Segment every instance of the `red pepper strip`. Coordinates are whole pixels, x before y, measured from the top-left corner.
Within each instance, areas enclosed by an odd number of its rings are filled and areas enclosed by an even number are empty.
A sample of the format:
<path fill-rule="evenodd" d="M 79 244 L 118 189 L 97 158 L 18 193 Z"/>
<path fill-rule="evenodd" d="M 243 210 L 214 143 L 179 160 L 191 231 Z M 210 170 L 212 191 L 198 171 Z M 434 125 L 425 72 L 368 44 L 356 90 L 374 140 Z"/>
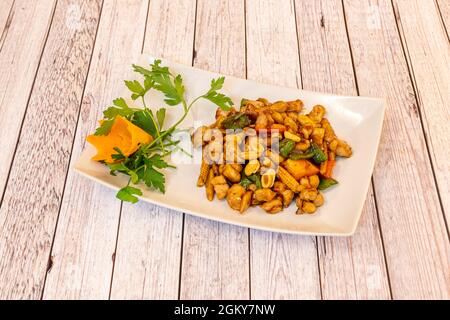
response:
<path fill-rule="evenodd" d="M 333 177 L 332 176 L 332 172 L 336 162 L 335 160 L 329 160 L 327 161 L 326 170 L 324 176 L 324 177 L 329 178 Z"/>

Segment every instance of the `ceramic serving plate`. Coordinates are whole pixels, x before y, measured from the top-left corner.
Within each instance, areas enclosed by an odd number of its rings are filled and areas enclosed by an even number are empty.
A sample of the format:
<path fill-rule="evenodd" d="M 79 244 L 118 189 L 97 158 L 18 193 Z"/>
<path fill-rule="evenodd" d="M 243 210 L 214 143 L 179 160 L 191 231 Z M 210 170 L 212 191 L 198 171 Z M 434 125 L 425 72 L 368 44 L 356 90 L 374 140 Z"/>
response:
<path fill-rule="evenodd" d="M 318 93 L 258 83 L 251 81 L 227 76 L 222 91 L 233 99 L 235 105 L 239 106 L 241 98 L 256 99 L 263 96 L 270 101 L 303 99 L 306 110 L 310 110 L 315 104 L 323 104 L 327 110 L 327 116 L 339 137 L 349 142 L 353 149 L 353 154 L 351 158 L 338 161 L 333 176 L 340 182 L 337 186 L 324 191 L 325 203 L 315 214 L 296 215 L 295 202 L 278 214 L 270 215 L 258 207 L 251 208 L 244 214 L 240 214 L 229 207 L 225 200 L 208 201 L 205 196 L 205 189 L 195 187 L 200 165 L 186 156 L 176 158 L 177 170 L 166 169 L 166 190 L 165 194 L 149 190 L 143 185 L 141 200 L 204 218 L 237 225 L 276 232 L 311 235 L 348 236 L 354 233 L 360 217 L 372 174 L 381 133 L 385 106 L 384 101 L 380 99 L 359 97 L 349 97 Z M 127 183 L 128 179 L 125 175 L 111 176 L 107 167 L 90 159 L 96 153 L 94 148 L 86 143 L 86 148 L 75 165 L 74 169 L 85 176 L 110 188 L 119 189 Z M 188 101 L 208 90 L 211 79 L 218 77 L 218 74 L 182 65 L 161 59 L 162 65 L 166 65 L 174 72 L 182 75 Z M 192 128 L 202 124 L 211 124 L 214 120 L 216 107 L 206 101 L 199 101 L 182 124 L 181 128 Z M 160 93 L 152 91 L 146 98 L 148 104 L 155 106 L 164 106 L 163 97 Z M 180 106 L 168 107 L 167 126 L 174 122 L 181 114 Z M 155 59 L 149 56 L 142 56 L 137 64 L 147 66 Z M 125 89 L 122 93 L 118 92 L 117 96 L 128 98 L 129 94 Z M 133 75 L 131 73 L 124 78 L 139 79 L 139 75 Z"/>

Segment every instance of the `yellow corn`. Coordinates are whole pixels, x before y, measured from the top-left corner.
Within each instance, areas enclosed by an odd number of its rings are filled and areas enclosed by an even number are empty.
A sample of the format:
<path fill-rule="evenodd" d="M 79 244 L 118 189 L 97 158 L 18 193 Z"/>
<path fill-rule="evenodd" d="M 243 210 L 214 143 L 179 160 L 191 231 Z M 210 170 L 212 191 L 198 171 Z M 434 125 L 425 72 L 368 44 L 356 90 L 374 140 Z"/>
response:
<path fill-rule="evenodd" d="M 300 187 L 300 185 L 296 179 L 285 169 L 279 165 L 277 174 L 281 181 L 290 189 L 295 192 L 298 192 Z"/>
<path fill-rule="evenodd" d="M 288 131 L 285 131 L 284 134 L 285 138 L 289 139 L 295 142 L 300 142 L 301 140 L 302 139 L 298 136 Z"/>
<path fill-rule="evenodd" d="M 207 176 L 208 178 L 209 169 L 209 165 L 204 161 L 202 161 L 200 172 L 197 183 L 197 186 L 200 187 L 204 186 L 206 182 Z"/>

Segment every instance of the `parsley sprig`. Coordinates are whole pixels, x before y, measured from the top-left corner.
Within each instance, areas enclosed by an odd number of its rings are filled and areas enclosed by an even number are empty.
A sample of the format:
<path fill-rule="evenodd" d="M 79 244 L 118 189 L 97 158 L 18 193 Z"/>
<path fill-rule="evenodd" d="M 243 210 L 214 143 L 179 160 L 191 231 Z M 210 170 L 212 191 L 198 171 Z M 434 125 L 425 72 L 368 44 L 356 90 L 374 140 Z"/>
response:
<path fill-rule="evenodd" d="M 150 189 L 165 193 L 165 176 L 161 169 L 172 168 L 177 168 L 169 163 L 164 159 L 175 150 L 180 150 L 185 153 L 190 154 L 178 145 L 180 141 L 175 139 L 173 135 L 178 129 L 179 125 L 183 122 L 195 103 L 201 99 L 206 99 L 224 110 L 229 110 L 233 104 L 231 99 L 218 91 L 222 89 L 225 79 L 221 77 L 212 80 L 208 91 L 190 102 L 186 101 L 185 94 L 186 90 L 181 75 L 172 73 L 167 66 L 162 66 L 160 60 L 156 60 L 147 68 L 133 64 L 133 70 L 143 76 L 143 81 L 134 80 L 125 82 L 126 87 L 131 91 L 131 100 L 141 100 L 143 108 L 130 107 L 124 98 L 118 98 L 113 101 L 113 105 L 107 108 L 103 113 L 104 118 L 101 124 L 95 131 L 95 135 L 108 135 L 117 116 L 122 116 L 148 133 L 154 138 L 151 143 L 140 146 L 136 152 L 129 156 L 125 156 L 119 148 L 113 149 L 118 153 L 111 155 L 115 162 L 107 165 L 112 175 L 116 175 L 118 172 L 129 176 L 128 184 L 119 190 L 116 196 L 119 200 L 136 203 L 143 191 L 136 186 L 140 183 L 144 183 Z M 164 100 L 168 107 L 173 107 L 181 104 L 183 108 L 183 114 L 170 128 L 164 129 L 164 125 L 167 109 L 163 107 L 159 108 L 155 113 L 146 105 L 145 95 L 152 89 L 161 92 L 164 96 Z"/>

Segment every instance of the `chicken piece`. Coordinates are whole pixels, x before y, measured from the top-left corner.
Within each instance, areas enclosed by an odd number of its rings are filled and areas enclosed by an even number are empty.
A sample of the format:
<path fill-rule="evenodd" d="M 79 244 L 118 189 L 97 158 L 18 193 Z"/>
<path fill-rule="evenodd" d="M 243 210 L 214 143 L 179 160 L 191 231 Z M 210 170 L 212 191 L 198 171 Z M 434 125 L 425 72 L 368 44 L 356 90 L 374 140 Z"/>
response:
<path fill-rule="evenodd" d="M 286 112 L 288 108 L 288 104 L 286 102 L 282 101 L 278 101 L 269 106 L 269 110 L 279 112 Z"/>
<path fill-rule="evenodd" d="M 282 182 L 280 181 L 276 181 L 273 186 L 273 190 L 278 193 L 280 194 L 287 189 L 286 185 Z"/>
<path fill-rule="evenodd" d="M 325 133 L 325 129 L 323 128 L 314 128 L 311 135 L 313 142 L 314 142 L 320 146 L 323 144 L 324 135 Z"/>
<path fill-rule="evenodd" d="M 218 199 L 221 200 L 225 198 L 229 187 L 226 180 L 224 176 L 220 175 L 215 177 L 211 180 L 211 183 L 213 186 Z"/>
<path fill-rule="evenodd" d="M 309 140 L 306 140 L 304 139 L 297 143 L 296 142 L 295 149 L 298 150 L 302 151 L 304 152 L 309 149 L 309 148 L 311 144 Z"/>
<path fill-rule="evenodd" d="M 319 173 L 319 169 L 310 162 L 307 160 L 303 159 L 299 160 L 294 160 L 288 159 L 282 163 L 283 167 L 297 180 L 300 180 L 302 177 L 307 176 L 315 175 L 315 174 Z"/>
<path fill-rule="evenodd" d="M 241 207 L 242 198 L 246 192 L 245 188 L 239 184 L 233 184 L 229 189 L 227 193 L 227 197 L 226 198 L 229 205 L 232 209 L 240 211 Z"/>
<path fill-rule="evenodd" d="M 343 140 L 339 140 L 338 143 L 336 150 L 336 155 L 343 157 L 350 157 L 352 154 L 352 149 L 348 143 Z"/>
<path fill-rule="evenodd" d="M 284 120 L 284 125 L 292 132 L 297 132 L 298 130 L 298 126 L 295 120 L 294 120 L 290 117 L 286 117 Z"/>
<path fill-rule="evenodd" d="M 311 187 L 317 189 L 319 184 L 320 184 L 320 180 L 318 175 L 311 175 L 313 176 L 309 176 L 309 183 Z"/>
<path fill-rule="evenodd" d="M 288 107 L 287 111 L 292 112 L 297 112 L 297 113 L 301 111 L 303 107 L 303 101 L 302 101 L 298 99 L 294 101 L 287 101 Z"/>
<path fill-rule="evenodd" d="M 241 212 L 239 213 L 244 213 L 249 207 L 251 203 L 253 192 L 252 190 L 247 190 L 243 196 L 242 199 L 239 211 Z"/>
<path fill-rule="evenodd" d="M 316 207 L 313 202 L 304 201 L 302 205 L 301 210 L 306 213 L 311 214 L 315 212 L 316 211 Z"/>
<path fill-rule="evenodd" d="M 334 131 L 328 119 L 324 118 L 323 118 L 321 122 L 322 128 L 324 128 L 325 129 L 324 140 L 329 143 L 335 139 L 336 139 L 336 136 Z"/>
<path fill-rule="evenodd" d="M 318 207 L 322 206 L 324 202 L 324 198 L 322 194 L 319 192 L 316 198 L 313 202 L 316 207 Z"/>
<path fill-rule="evenodd" d="M 229 180 L 234 183 L 236 183 L 240 181 L 241 180 L 241 176 L 239 171 L 234 168 L 232 164 L 226 164 L 222 174 Z"/>
<path fill-rule="evenodd" d="M 282 198 L 284 207 L 288 207 L 292 201 L 295 195 L 295 194 L 292 190 L 288 189 L 281 192 L 281 194 Z"/>
<path fill-rule="evenodd" d="M 309 114 L 309 118 L 310 118 L 316 123 L 320 123 L 322 120 L 325 114 L 326 110 L 323 106 L 319 105 L 315 105 L 317 106 L 314 106 Z"/>
<path fill-rule="evenodd" d="M 282 210 L 283 206 L 282 200 L 280 198 L 276 198 L 272 200 L 264 203 L 260 206 L 268 213 L 273 214 L 280 212 Z"/>
<path fill-rule="evenodd" d="M 263 202 L 270 201 L 274 199 L 276 195 L 276 193 L 270 189 L 266 188 L 262 188 L 264 189 L 257 189 L 254 193 L 254 198 L 259 202 Z"/>
<path fill-rule="evenodd" d="M 264 112 L 260 112 L 257 117 L 255 124 L 255 128 L 256 130 L 261 129 L 266 129 L 270 127 L 273 123 L 273 121 L 270 121 L 266 113 Z"/>
<path fill-rule="evenodd" d="M 283 113 L 281 113 L 274 111 L 271 115 L 275 122 L 279 124 L 283 124 L 284 122 L 284 118 L 282 114 Z"/>
<path fill-rule="evenodd" d="M 222 117 L 222 118 L 226 118 L 236 113 L 236 109 L 233 107 L 232 107 L 228 110 L 224 110 L 220 108 L 217 108 L 216 112 L 215 117 L 216 120 Z"/>
<path fill-rule="evenodd" d="M 313 201 L 317 198 L 318 194 L 318 191 L 315 189 L 305 189 L 300 192 L 299 196 L 301 200 L 309 201 Z"/>

